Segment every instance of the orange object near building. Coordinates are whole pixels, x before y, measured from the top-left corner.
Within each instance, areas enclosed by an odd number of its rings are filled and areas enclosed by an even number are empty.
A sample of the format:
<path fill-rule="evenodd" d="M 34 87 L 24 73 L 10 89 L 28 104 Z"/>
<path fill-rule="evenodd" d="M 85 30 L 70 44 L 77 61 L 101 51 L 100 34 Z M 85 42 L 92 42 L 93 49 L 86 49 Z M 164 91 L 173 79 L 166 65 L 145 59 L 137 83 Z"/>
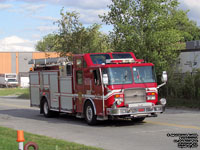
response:
<path fill-rule="evenodd" d="M 1 52 L 0 55 L 0 73 L 12 73 L 11 70 L 11 53 L 7 52 Z"/>
<path fill-rule="evenodd" d="M 25 141 L 24 137 L 24 133 L 23 130 L 18 130 L 17 133 L 17 142 L 24 142 Z"/>
<path fill-rule="evenodd" d="M 33 65 L 28 65 L 28 61 L 30 61 L 32 59 L 50 58 L 56 57 L 60 57 L 60 54 L 56 52 L 0 52 L 0 74 L 10 73 L 14 73 L 18 74 L 23 72 L 29 72 L 29 68 L 33 67 L 31 66 Z"/>

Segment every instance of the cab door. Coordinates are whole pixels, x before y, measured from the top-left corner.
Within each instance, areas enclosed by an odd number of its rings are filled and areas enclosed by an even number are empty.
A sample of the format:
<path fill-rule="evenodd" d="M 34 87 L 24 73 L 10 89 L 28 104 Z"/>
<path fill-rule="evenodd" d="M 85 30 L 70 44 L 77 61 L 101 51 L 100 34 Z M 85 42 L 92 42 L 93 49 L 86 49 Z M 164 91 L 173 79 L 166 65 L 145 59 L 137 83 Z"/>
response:
<path fill-rule="evenodd" d="M 94 95 L 94 100 L 93 98 L 96 108 L 97 115 L 102 115 L 103 111 L 103 102 L 102 98 L 103 100 L 102 95 L 102 86 L 101 81 L 99 68 L 97 68 L 93 70 L 92 73 L 93 78 L 92 81 L 92 95 Z"/>
<path fill-rule="evenodd" d="M 101 96 L 102 94 L 102 89 L 100 77 L 100 73 L 98 67 L 96 70 L 95 68 L 92 72 L 93 79 L 92 80 L 92 94 L 97 96 Z"/>

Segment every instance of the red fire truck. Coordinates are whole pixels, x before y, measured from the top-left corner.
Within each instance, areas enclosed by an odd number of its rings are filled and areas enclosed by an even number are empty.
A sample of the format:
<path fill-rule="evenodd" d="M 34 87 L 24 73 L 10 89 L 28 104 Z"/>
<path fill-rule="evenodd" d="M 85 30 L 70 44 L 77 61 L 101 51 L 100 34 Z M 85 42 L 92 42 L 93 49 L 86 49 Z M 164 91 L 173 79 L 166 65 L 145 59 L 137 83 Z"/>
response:
<path fill-rule="evenodd" d="M 35 106 L 40 108 L 40 113 L 43 113 L 45 117 L 51 117 L 51 116 L 62 112 L 72 114 L 80 118 L 85 118 L 86 122 L 90 125 L 96 124 L 97 120 L 103 120 L 119 118 L 128 118 L 134 121 L 143 121 L 147 117 L 153 117 L 157 116 L 157 113 L 163 113 L 167 99 L 162 98 L 158 101 L 158 89 L 166 83 L 167 79 L 167 75 L 164 70 L 162 77 L 163 84 L 157 86 L 156 77 L 154 70 L 154 65 L 151 63 L 144 63 L 144 61 L 135 57 L 134 53 L 130 52 L 121 52 L 119 53 L 115 52 L 113 53 L 95 53 L 79 54 L 73 55 L 73 61 L 69 61 L 68 58 L 63 57 L 59 58 L 38 59 L 32 60 L 28 63 L 34 66 L 30 72 L 30 90 L 31 106 Z"/>

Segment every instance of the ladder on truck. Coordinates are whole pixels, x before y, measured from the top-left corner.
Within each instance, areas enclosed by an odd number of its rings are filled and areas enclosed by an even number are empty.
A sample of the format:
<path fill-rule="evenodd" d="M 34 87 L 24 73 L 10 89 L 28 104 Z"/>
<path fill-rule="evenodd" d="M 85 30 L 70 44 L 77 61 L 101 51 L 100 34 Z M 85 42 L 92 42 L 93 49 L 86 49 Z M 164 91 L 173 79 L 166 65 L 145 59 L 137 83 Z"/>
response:
<path fill-rule="evenodd" d="M 37 59 L 32 59 L 27 63 L 30 64 L 31 64 L 35 66 L 35 67 L 44 66 L 60 65 L 62 65 L 60 64 L 64 65 L 68 63 L 71 63 L 68 58 L 69 57 L 58 57 L 56 58 L 51 58 Z"/>

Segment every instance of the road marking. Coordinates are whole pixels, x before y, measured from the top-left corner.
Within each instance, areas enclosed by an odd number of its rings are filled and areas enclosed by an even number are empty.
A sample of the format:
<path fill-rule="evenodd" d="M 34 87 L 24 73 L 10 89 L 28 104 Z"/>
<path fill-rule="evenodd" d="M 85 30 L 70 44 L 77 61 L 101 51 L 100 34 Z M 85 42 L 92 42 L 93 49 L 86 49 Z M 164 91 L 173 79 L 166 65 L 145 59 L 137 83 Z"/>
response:
<path fill-rule="evenodd" d="M 1 106 L 13 107 L 17 108 L 30 109 L 37 109 L 39 108 L 35 108 L 26 106 L 15 105 L 13 104 L 8 104 L 0 103 L 0 107 Z"/>
<path fill-rule="evenodd" d="M 182 128 L 193 129 L 200 130 L 200 127 L 196 126 L 190 126 L 184 125 L 174 124 L 161 122 L 147 121 L 144 122 L 158 125 L 169 126 Z"/>

